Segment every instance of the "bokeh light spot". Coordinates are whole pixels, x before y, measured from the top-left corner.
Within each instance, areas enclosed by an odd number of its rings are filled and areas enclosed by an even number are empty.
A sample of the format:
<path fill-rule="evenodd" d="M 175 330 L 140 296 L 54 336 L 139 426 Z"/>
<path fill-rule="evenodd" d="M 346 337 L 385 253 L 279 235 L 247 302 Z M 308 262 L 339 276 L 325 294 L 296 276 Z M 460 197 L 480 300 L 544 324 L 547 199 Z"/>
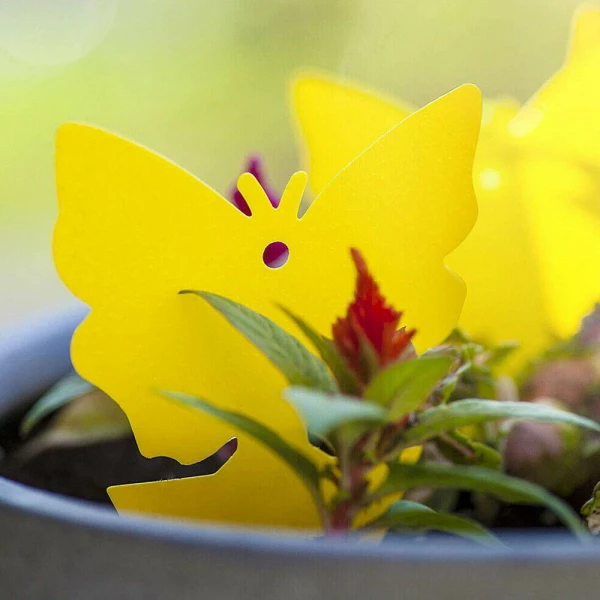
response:
<path fill-rule="evenodd" d="M 479 175 L 479 182 L 482 188 L 487 191 L 492 191 L 496 190 L 501 186 L 502 182 L 502 177 L 500 173 L 496 169 L 490 168 L 482 169 Z"/>
<path fill-rule="evenodd" d="M 99 44 L 112 26 L 116 12 L 118 0 L 13 0 L 0 3 L 0 47 L 16 59 L 32 65 L 58 65 L 71 63 L 84 57 Z"/>

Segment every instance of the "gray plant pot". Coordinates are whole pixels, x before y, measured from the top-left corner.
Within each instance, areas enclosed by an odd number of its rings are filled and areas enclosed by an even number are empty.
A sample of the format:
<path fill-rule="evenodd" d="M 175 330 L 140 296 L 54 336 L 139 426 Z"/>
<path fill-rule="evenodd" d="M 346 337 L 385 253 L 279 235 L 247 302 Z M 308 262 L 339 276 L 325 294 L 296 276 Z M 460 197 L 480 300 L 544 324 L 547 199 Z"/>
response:
<path fill-rule="evenodd" d="M 401 598 L 405 600 L 505 600 L 509 599 L 546 600 L 595 597 L 600 589 L 600 545 L 583 548 L 565 534 L 524 534 L 507 540 L 512 549 L 494 550 L 454 542 L 447 538 L 418 542 L 411 538 L 378 546 L 339 542 L 307 541 L 284 535 L 215 528 L 138 518 L 121 518 L 108 509 L 29 488 L 0 478 L 0 598 L 8 600 L 183 600 L 204 598 L 218 600 L 326 600 L 357 598 Z M 0 336 L 0 419 L 42 392 L 70 368 L 69 341 L 73 330 L 85 312 L 80 307 L 41 318 Z"/>

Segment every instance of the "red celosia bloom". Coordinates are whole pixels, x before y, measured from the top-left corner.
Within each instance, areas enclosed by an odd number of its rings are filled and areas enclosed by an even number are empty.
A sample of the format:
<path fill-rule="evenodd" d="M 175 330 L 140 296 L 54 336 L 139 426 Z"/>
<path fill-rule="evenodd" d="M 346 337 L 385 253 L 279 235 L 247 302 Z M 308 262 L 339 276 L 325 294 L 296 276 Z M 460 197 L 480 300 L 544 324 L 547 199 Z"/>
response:
<path fill-rule="evenodd" d="M 387 365 L 397 360 L 406 353 L 413 351 L 410 341 L 415 333 L 415 329 L 408 331 L 404 328 L 398 328 L 402 313 L 387 305 L 386 301 L 368 270 L 364 259 L 358 250 L 353 248 L 351 252 L 357 271 L 357 281 L 354 301 L 349 306 L 346 316 L 337 320 L 332 329 L 334 345 L 347 364 L 358 377 L 361 383 L 366 384 L 373 375 L 373 370 Z"/>
<path fill-rule="evenodd" d="M 263 188 L 272 206 L 276 208 L 279 204 L 280 198 L 274 190 L 269 185 L 264 174 L 264 169 L 263 162 L 260 156 L 255 155 L 248 157 L 243 172 L 249 172 L 256 178 Z M 247 216 L 251 216 L 251 210 L 243 196 L 238 190 L 235 184 L 230 191 L 230 198 L 236 207 Z"/>

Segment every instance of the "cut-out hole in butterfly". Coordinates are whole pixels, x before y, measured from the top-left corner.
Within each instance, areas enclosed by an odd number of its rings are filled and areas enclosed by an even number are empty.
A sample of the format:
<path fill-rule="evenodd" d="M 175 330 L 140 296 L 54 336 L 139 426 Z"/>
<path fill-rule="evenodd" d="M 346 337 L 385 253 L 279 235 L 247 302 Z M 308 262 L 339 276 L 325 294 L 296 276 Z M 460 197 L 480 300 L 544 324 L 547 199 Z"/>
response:
<path fill-rule="evenodd" d="M 289 257 L 289 249 L 287 245 L 280 241 L 275 241 L 267 245 L 263 253 L 263 261 L 268 268 L 273 269 L 278 269 L 285 265 Z"/>

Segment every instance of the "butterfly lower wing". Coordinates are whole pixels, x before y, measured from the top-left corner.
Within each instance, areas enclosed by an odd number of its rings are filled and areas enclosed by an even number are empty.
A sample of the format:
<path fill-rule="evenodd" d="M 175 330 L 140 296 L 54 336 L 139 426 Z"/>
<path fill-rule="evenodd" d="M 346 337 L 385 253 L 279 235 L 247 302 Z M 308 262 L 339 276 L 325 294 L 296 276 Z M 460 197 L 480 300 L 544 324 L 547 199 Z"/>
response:
<path fill-rule="evenodd" d="M 323 532 L 320 515 L 312 497 L 303 483 L 280 459 L 265 450 L 256 452 L 246 452 L 244 446 L 257 443 L 242 436 L 239 443 L 239 449 L 218 472 L 211 475 L 144 483 L 114 486 L 108 490 L 112 502 L 120 513 L 133 512 L 218 523 L 236 524 L 246 526 L 293 528 L 304 530 L 308 536 Z M 353 526 L 359 527 L 380 516 L 392 504 L 389 498 L 372 504 L 360 512 Z M 387 470 L 382 466 L 370 474 L 370 483 L 374 490 L 384 481 Z M 416 447 L 402 452 L 402 462 L 412 464 L 418 460 L 421 454 L 421 447 Z M 331 499 L 336 491 L 325 479 L 323 493 L 326 498 Z"/>
<path fill-rule="evenodd" d="M 322 529 L 319 513 L 312 497 L 303 483 L 278 457 L 263 449 L 249 450 L 246 446 L 257 443 L 241 438 L 237 452 L 217 473 L 210 475 L 146 483 L 116 486 L 108 489 L 111 500 L 120 513 L 133 512 L 218 523 L 285 528 L 290 527 L 320 533 Z"/>

